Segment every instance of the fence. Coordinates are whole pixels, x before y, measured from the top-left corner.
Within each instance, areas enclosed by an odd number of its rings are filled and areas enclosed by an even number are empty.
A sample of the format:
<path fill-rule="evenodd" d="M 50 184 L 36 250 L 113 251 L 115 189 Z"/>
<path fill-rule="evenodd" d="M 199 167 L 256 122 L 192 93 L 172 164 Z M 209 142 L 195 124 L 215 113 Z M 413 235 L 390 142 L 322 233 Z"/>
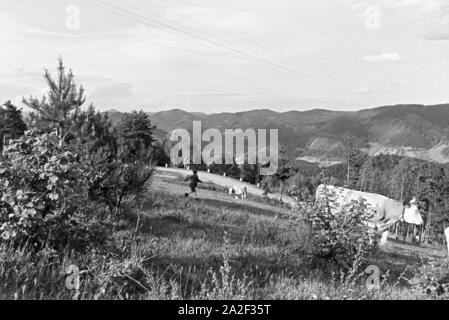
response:
<path fill-rule="evenodd" d="M 412 225 L 402 221 L 397 221 L 394 225 L 390 227 L 389 231 L 395 238 L 404 242 L 408 242 L 420 244 L 422 243 L 442 247 L 446 247 L 446 240 L 444 235 L 444 231 L 446 223 L 442 222 L 436 223 L 431 224 L 427 229 L 423 226 Z"/>

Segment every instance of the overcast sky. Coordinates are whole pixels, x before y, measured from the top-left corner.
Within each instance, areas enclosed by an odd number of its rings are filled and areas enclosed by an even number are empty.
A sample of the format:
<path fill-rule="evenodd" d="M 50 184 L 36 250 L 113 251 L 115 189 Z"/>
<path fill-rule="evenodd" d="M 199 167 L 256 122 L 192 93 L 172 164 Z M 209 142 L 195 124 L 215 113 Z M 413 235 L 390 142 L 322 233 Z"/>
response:
<path fill-rule="evenodd" d="M 436 104 L 449 102 L 449 1 L 444 0 L 146 0 L 0 0 L 0 101 L 13 100 L 19 107 L 22 95 L 41 95 L 46 91 L 42 75 L 45 66 L 54 74 L 58 55 L 62 56 L 67 66 L 73 69 L 77 82 L 84 85 L 89 99 L 101 110 L 115 109 L 126 111 L 137 108 L 152 112 L 176 108 L 207 113 L 267 108 L 280 111 L 325 108 L 339 110 L 352 110 L 389 104 L 406 103 Z"/>

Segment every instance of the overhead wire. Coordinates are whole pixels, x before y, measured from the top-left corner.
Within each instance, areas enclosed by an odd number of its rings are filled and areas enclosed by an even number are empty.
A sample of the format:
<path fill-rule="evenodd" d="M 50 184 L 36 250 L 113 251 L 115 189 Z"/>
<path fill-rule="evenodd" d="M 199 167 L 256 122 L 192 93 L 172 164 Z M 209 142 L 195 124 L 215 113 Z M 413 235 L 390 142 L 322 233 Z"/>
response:
<path fill-rule="evenodd" d="M 141 13 L 137 13 L 129 9 L 129 5 L 124 4 L 117 0 L 114 0 L 122 5 L 116 5 L 99 0 L 79 0 L 88 3 L 115 13 L 128 18 L 134 21 L 150 26 L 157 26 L 189 36 L 207 43 L 208 44 L 231 53 L 245 60 L 261 65 L 274 71 L 298 78 L 305 79 L 308 83 L 323 87 L 333 91 L 337 91 L 346 95 L 352 95 L 347 90 L 335 85 L 330 85 L 324 82 L 324 80 L 312 74 L 308 74 L 303 71 L 299 71 L 292 68 L 266 59 L 245 51 L 220 42 L 214 39 L 210 39 L 210 35 L 204 33 L 194 29 L 176 26 L 165 21 L 161 21 L 159 16 L 143 11 L 148 15 L 143 15 L 141 8 L 133 7 Z M 358 96 L 354 100 L 360 100 Z"/>

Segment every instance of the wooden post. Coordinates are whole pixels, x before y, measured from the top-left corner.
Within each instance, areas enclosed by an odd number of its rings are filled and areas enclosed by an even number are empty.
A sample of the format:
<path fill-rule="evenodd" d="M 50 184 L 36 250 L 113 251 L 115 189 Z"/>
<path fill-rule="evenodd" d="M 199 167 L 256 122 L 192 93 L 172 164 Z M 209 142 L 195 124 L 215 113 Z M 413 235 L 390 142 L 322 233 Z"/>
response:
<path fill-rule="evenodd" d="M 404 229 L 404 243 L 406 242 L 407 238 L 408 227 L 408 223 L 407 222 L 403 223 L 405 224 Z"/>
<path fill-rule="evenodd" d="M 421 245 L 422 239 L 422 235 L 424 228 L 423 226 L 419 226 L 418 233 L 419 231 L 419 238 L 418 242 L 420 246 Z"/>
<path fill-rule="evenodd" d="M 413 231 L 412 235 L 413 239 L 413 243 L 416 243 L 416 227 L 418 226 L 414 225 L 413 226 Z"/>
<path fill-rule="evenodd" d="M 259 179 L 260 169 L 259 164 L 256 164 L 256 171 L 255 182 L 257 186 L 259 183 Z"/>

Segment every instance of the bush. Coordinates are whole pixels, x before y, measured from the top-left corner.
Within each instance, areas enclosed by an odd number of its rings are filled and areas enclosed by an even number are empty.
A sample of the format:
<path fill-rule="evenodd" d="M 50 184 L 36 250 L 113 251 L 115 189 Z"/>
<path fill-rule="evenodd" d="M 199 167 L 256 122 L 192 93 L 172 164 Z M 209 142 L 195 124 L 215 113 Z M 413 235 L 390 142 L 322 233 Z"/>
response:
<path fill-rule="evenodd" d="M 103 154 L 101 150 L 97 152 L 88 154 L 84 160 L 92 169 L 92 174 L 89 178 L 89 188 L 88 190 L 89 200 L 104 203 L 109 209 L 111 214 L 117 215 L 124 201 L 129 200 L 140 199 L 142 195 L 149 190 L 155 171 L 154 167 L 147 165 L 145 161 L 138 160 L 130 163 L 123 162 L 119 157 L 110 156 L 109 154 Z"/>
<path fill-rule="evenodd" d="M 311 255 L 315 258 L 323 259 L 327 262 L 333 262 L 335 266 L 346 271 L 351 270 L 356 271 L 376 249 L 375 234 L 374 230 L 367 226 L 368 219 L 372 214 L 365 202 L 354 202 L 344 206 L 339 206 L 335 201 L 335 195 L 328 193 L 323 201 L 303 205 L 300 210 L 301 214 L 310 228 L 313 243 Z"/>
<path fill-rule="evenodd" d="M 97 234 L 103 229 L 91 218 L 98 212 L 98 208 L 86 202 L 87 194 L 88 178 L 91 174 L 90 169 L 79 162 L 79 157 L 60 142 L 56 132 L 42 135 L 36 135 L 28 131 L 23 137 L 12 142 L 6 150 L 6 156 L 0 164 L 0 241 L 30 242 L 39 247 L 45 244 L 54 247 L 66 246 L 78 236 L 84 239 L 80 242 L 89 242 L 91 237 L 104 240 L 104 235 Z"/>

